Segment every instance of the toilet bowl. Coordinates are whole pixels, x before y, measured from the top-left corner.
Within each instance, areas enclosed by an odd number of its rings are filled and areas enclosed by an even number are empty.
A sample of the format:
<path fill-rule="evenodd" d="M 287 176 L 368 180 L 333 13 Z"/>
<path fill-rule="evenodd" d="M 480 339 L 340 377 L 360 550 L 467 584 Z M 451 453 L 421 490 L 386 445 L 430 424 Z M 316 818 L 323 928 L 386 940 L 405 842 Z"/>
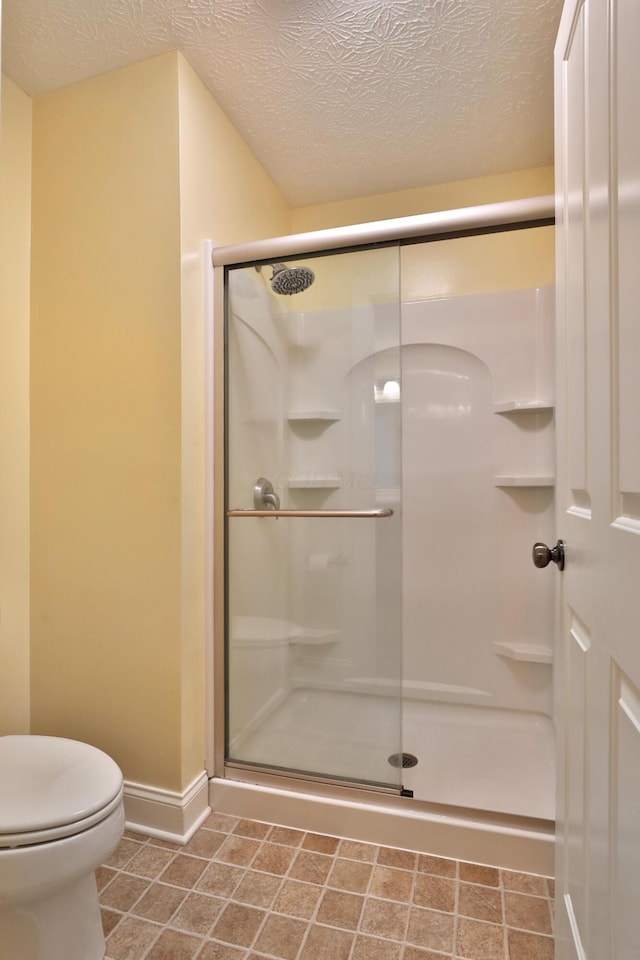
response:
<path fill-rule="evenodd" d="M 124 831 L 123 785 L 122 774 L 115 762 L 99 749 L 77 741 L 52 737 L 11 735 L 0 738 L 0 956 L 5 960 L 103 960 L 105 949 L 94 870 L 112 854 Z"/>

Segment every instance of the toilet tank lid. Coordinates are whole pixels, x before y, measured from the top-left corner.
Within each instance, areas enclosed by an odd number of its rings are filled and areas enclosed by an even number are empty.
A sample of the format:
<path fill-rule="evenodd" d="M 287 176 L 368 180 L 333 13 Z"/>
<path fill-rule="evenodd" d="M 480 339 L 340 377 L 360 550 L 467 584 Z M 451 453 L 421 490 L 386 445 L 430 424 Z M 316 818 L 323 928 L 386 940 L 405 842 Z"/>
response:
<path fill-rule="evenodd" d="M 31 735 L 11 735 L 0 737 L 0 834 L 34 831 L 70 824 L 90 816 L 109 804 L 122 788 L 122 774 L 116 763 L 102 750 L 81 742 L 62 738 Z"/>

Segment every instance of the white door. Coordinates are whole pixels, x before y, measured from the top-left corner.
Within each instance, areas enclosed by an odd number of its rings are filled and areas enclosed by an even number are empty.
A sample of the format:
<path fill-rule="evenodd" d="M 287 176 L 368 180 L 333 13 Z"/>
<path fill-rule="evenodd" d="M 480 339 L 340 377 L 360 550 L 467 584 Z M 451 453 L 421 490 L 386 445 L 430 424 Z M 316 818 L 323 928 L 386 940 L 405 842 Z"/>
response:
<path fill-rule="evenodd" d="M 557 857 L 557 960 L 640 960 L 640 0 L 566 0 L 556 47 L 556 122 L 558 250 L 558 472 L 557 531 L 566 544 L 566 567 L 560 577 L 557 654 L 556 709 L 559 743 Z"/>

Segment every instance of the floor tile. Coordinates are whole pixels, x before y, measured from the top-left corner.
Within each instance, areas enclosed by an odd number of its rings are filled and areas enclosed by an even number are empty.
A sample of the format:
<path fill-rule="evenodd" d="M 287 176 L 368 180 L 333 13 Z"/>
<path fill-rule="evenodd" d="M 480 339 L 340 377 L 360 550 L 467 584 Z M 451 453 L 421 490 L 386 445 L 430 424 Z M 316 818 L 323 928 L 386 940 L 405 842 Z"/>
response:
<path fill-rule="evenodd" d="M 495 887 L 499 886 L 500 879 L 499 870 L 495 868 L 469 863 L 460 863 L 459 876 L 461 881 L 480 884 L 487 886 Z"/>
<path fill-rule="evenodd" d="M 299 960 L 348 960 L 354 938 L 353 934 L 348 932 L 320 926 L 313 926 L 310 930 L 299 957 Z"/>
<path fill-rule="evenodd" d="M 452 960 L 452 956 L 441 952 L 436 952 L 429 950 L 425 950 L 411 945 L 407 945 L 402 956 L 402 960 Z"/>
<path fill-rule="evenodd" d="M 351 960 L 400 960 L 402 953 L 402 944 L 369 936 L 359 935 L 356 939 Z"/>
<path fill-rule="evenodd" d="M 231 833 L 239 821 L 239 818 L 223 814 L 212 812 L 204 822 L 203 827 L 208 829 L 217 830 L 224 832 Z"/>
<path fill-rule="evenodd" d="M 409 851 L 392 848 L 381 847 L 378 856 L 377 862 L 381 865 L 396 867 L 401 869 L 410 870 L 415 870 L 417 859 L 417 854 L 413 852 Z"/>
<path fill-rule="evenodd" d="M 330 857 L 317 853 L 302 850 L 297 854 L 289 872 L 289 877 L 307 882 L 322 884 L 326 881 L 334 861 Z"/>
<path fill-rule="evenodd" d="M 267 838 L 270 842 L 292 846 L 299 846 L 304 836 L 304 832 L 294 829 L 277 826 L 273 826 Z"/>
<path fill-rule="evenodd" d="M 222 943 L 209 941 L 205 945 L 199 954 L 197 960 L 245 960 L 247 953 L 244 949 L 236 948 Z"/>
<path fill-rule="evenodd" d="M 271 829 L 271 825 L 266 823 L 245 819 L 241 819 L 232 830 L 233 834 L 247 838 L 256 839 L 260 840 L 265 838 Z"/>
<path fill-rule="evenodd" d="M 212 858 L 222 845 L 226 839 L 227 835 L 221 832 L 212 830 L 199 830 L 183 849 L 184 852 L 191 855 L 208 859 Z"/>
<path fill-rule="evenodd" d="M 501 925 L 485 923 L 479 921 L 460 918 L 458 925 L 456 948 L 456 956 L 470 960 L 505 960 L 505 940 L 504 927 Z"/>
<path fill-rule="evenodd" d="M 260 849 L 252 864 L 252 869 L 282 876 L 288 871 L 290 866 L 296 855 L 296 849 L 290 846 L 282 845 L 269 842 L 264 842 Z"/>
<path fill-rule="evenodd" d="M 123 917 L 123 914 L 103 907 L 102 906 L 101 911 L 102 924 L 105 937 L 107 937 Z"/>
<path fill-rule="evenodd" d="M 378 848 L 373 844 L 357 841 L 343 839 L 340 844 L 339 849 L 339 856 L 344 858 L 373 863 L 376 859 Z"/>
<path fill-rule="evenodd" d="M 337 859 L 334 863 L 328 879 L 328 885 L 335 888 L 355 893 L 366 893 L 374 868 L 371 864 L 345 859 Z"/>
<path fill-rule="evenodd" d="M 125 918 L 108 937 L 106 955 L 113 960 L 140 960 L 150 945 L 162 930 L 162 927 L 134 918 Z"/>
<path fill-rule="evenodd" d="M 509 960 L 554 960 L 554 947 L 552 938 L 514 930 L 508 930 Z"/>
<path fill-rule="evenodd" d="M 149 881 L 125 874 L 120 874 L 111 882 L 101 895 L 100 900 L 103 905 L 124 912 L 128 912 L 149 886 Z"/>
<path fill-rule="evenodd" d="M 254 947 L 255 951 L 265 953 L 284 960 L 295 960 L 307 929 L 307 924 L 303 921 L 277 915 L 271 915 L 266 921 L 259 935 Z"/>
<path fill-rule="evenodd" d="M 273 910 L 296 917 L 310 919 L 313 915 L 324 889 L 318 885 L 287 879 L 283 884 L 273 906 Z"/>
<path fill-rule="evenodd" d="M 452 913 L 455 909 L 456 883 L 452 879 L 427 875 L 417 875 L 413 896 L 413 901 L 415 905 L 435 910 Z"/>
<path fill-rule="evenodd" d="M 202 873 L 195 886 L 196 890 L 223 897 L 230 897 L 239 885 L 246 871 L 241 868 L 221 863 L 213 862 Z"/>
<path fill-rule="evenodd" d="M 553 960 L 552 907 L 553 881 L 547 878 L 311 832 L 213 813 L 185 846 L 128 832 L 108 862 L 95 872 L 107 945 L 106 960 L 508 960 Z"/>
<path fill-rule="evenodd" d="M 409 914 L 409 908 L 408 904 L 397 903 L 369 898 L 365 905 L 360 927 L 362 932 L 393 940 L 404 940 Z"/>
<path fill-rule="evenodd" d="M 456 876 L 457 862 L 452 860 L 428 855 L 420 854 L 418 858 L 417 868 L 419 872 L 451 878 Z"/>
<path fill-rule="evenodd" d="M 173 852 L 149 845 L 144 845 L 141 848 L 126 865 L 126 872 L 132 874 L 154 879 L 158 877 L 168 865 L 175 855 Z"/>
<path fill-rule="evenodd" d="M 207 866 L 207 861 L 197 858 L 182 854 L 177 854 L 165 870 L 160 875 L 160 881 L 188 889 L 194 886 L 201 876 Z"/>
<path fill-rule="evenodd" d="M 353 930 L 357 929 L 364 904 L 364 896 L 331 889 L 326 889 L 321 900 L 316 917 L 317 922 L 344 929 Z"/>
<path fill-rule="evenodd" d="M 256 908 L 230 902 L 223 910 L 212 931 L 213 938 L 238 946 L 250 947 L 266 915 L 265 911 Z"/>
<path fill-rule="evenodd" d="M 202 939 L 187 934 L 172 930 L 165 930 L 156 941 L 147 955 L 145 960 L 192 960 L 202 943 Z"/>
<path fill-rule="evenodd" d="M 505 892 L 505 921 L 507 926 L 544 934 L 551 934 L 551 916 L 548 900 L 521 894 Z"/>
<path fill-rule="evenodd" d="M 118 870 L 105 866 L 99 866 L 95 872 L 97 888 L 99 892 L 118 875 Z"/>
<path fill-rule="evenodd" d="M 226 903 L 224 899 L 210 896 L 192 891 L 187 896 L 172 920 L 172 926 L 185 931 L 205 935 L 210 932 Z"/>
<path fill-rule="evenodd" d="M 501 870 L 504 889 L 510 891 L 537 896 L 548 897 L 547 879 L 543 877 L 505 870 Z"/>
<path fill-rule="evenodd" d="M 248 866 L 254 858 L 260 849 L 260 843 L 257 841 L 231 835 L 226 838 L 226 839 L 215 855 L 217 860 L 239 866 Z"/>
<path fill-rule="evenodd" d="M 305 837 L 302 844 L 303 849 L 326 854 L 334 854 L 337 850 L 340 842 L 338 838 L 318 834 L 308 833 Z"/>
<path fill-rule="evenodd" d="M 377 897 L 404 902 L 408 902 L 411 898 L 414 880 L 414 873 L 407 871 L 384 866 L 376 866 L 373 871 L 370 889 L 370 893 Z"/>
<path fill-rule="evenodd" d="M 119 843 L 111 857 L 107 860 L 105 865 L 118 869 L 122 869 L 142 847 L 141 843 L 129 839 L 123 838 Z"/>
<path fill-rule="evenodd" d="M 440 951 L 446 953 L 451 951 L 453 947 L 454 919 L 452 915 L 415 907 L 411 909 L 406 937 L 407 941 L 413 945 Z"/>
<path fill-rule="evenodd" d="M 132 909 L 133 913 L 138 916 L 161 923 L 167 923 L 186 897 L 186 890 L 160 883 L 153 883 L 147 890 Z"/>
<path fill-rule="evenodd" d="M 234 899 L 241 902 L 264 908 L 270 907 L 282 883 L 281 877 L 249 870 L 245 874 L 234 894 Z"/>
<path fill-rule="evenodd" d="M 459 886 L 458 897 L 458 911 L 460 915 L 475 919 L 497 923 L 503 923 L 503 916 L 502 895 L 499 889 L 469 884 L 461 882 Z"/>

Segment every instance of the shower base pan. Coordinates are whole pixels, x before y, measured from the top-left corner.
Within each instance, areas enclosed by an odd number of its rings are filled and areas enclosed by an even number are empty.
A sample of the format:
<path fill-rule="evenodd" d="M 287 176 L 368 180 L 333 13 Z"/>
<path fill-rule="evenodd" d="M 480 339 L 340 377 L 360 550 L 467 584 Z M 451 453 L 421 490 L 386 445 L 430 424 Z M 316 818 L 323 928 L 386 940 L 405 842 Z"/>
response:
<path fill-rule="evenodd" d="M 403 787 L 413 791 L 414 799 L 230 766 L 225 776 L 210 781 L 210 803 L 219 811 L 292 826 L 528 872 L 550 875 L 553 871 L 554 763 L 553 729 L 550 719 L 538 714 L 412 699 L 403 702 L 403 749 L 417 756 L 418 765 L 402 771 Z M 241 758 L 260 765 L 278 745 L 280 763 L 290 769 L 302 769 L 310 757 L 314 730 L 321 730 L 334 777 L 352 775 L 354 750 L 371 751 L 370 743 L 353 743 L 360 730 L 367 741 L 389 711 L 389 723 L 398 707 L 384 697 L 343 691 L 297 689 L 242 743 Z M 354 726 L 355 715 L 362 721 Z"/>

